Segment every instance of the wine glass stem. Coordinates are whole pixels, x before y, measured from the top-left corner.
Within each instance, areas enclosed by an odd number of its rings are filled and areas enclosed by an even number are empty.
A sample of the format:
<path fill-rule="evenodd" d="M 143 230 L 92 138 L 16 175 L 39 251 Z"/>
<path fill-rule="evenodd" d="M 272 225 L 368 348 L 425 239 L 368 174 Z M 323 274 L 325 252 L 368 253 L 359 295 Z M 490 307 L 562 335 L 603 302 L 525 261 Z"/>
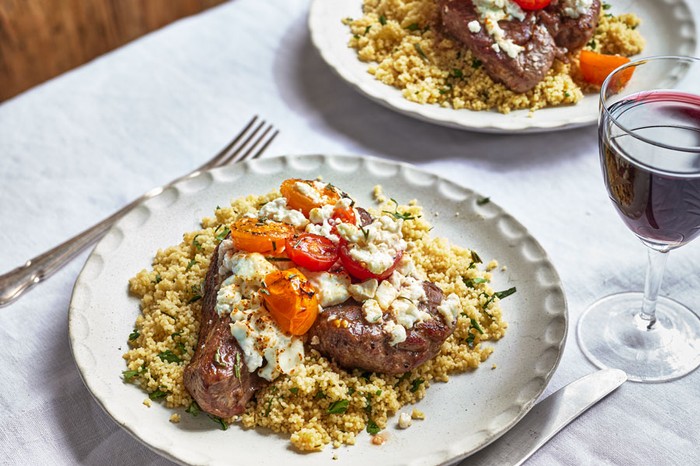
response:
<path fill-rule="evenodd" d="M 651 330 L 656 322 L 656 304 L 668 256 L 668 251 L 660 251 L 652 248 L 648 248 L 648 262 L 643 299 L 640 318 L 648 322 L 647 329 Z"/>

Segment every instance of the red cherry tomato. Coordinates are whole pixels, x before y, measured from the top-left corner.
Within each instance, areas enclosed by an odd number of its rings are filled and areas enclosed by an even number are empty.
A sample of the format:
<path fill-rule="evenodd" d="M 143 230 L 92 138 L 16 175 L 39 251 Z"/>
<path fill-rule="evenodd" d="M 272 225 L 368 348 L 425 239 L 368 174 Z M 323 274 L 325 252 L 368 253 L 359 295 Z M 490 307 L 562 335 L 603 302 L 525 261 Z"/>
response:
<path fill-rule="evenodd" d="M 348 274 L 357 279 L 363 281 L 374 278 L 374 279 L 381 280 L 388 278 L 396 268 L 403 255 L 403 251 L 399 250 L 392 265 L 382 273 L 376 274 L 367 269 L 364 265 L 354 259 L 350 256 L 347 242 L 342 240 L 338 251 L 341 262 Z"/>
<path fill-rule="evenodd" d="M 331 225 L 332 223 L 331 233 L 337 236 L 339 236 L 337 229 L 337 225 L 340 223 L 348 223 L 354 225 L 356 224 L 356 216 L 351 206 L 347 208 L 335 208 L 331 217 L 332 220 Z"/>
<path fill-rule="evenodd" d="M 548 6 L 551 2 L 551 0 L 513 0 L 524 10 L 537 10 L 542 9 Z"/>
<path fill-rule="evenodd" d="M 285 250 L 289 258 L 297 265 L 312 271 L 327 271 L 338 260 L 338 246 L 329 239 L 319 235 L 308 233 L 303 233 L 302 235 L 287 238 Z"/>

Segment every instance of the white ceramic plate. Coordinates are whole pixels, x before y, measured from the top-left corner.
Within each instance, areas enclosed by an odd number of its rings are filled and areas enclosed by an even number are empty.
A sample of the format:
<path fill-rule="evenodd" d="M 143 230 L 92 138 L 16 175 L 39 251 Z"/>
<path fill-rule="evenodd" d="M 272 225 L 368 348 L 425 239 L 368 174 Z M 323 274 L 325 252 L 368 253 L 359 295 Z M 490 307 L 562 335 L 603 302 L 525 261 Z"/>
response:
<path fill-rule="evenodd" d="M 369 65 L 358 60 L 355 50 L 347 46 L 350 36 L 349 28 L 340 22 L 345 17 L 360 18 L 363 0 L 314 0 L 311 6 L 308 22 L 313 42 L 323 58 L 342 78 L 359 91 L 375 101 L 401 113 L 423 120 L 446 126 L 485 132 L 531 132 L 560 130 L 594 123 L 597 118 L 597 94 L 586 96 L 578 105 L 537 110 L 532 117 L 527 110 L 514 111 L 506 115 L 494 111 L 478 112 L 445 108 L 435 105 L 423 105 L 405 100 L 399 90 L 378 81 L 366 71 Z M 696 50 L 696 27 L 691 13 L 684 0 L 609 0 L 613 13 L 633 12 L 643 20 L 640 31 L 647 40 L 647 45 L 640 57 L 656 55 L 694 55 Z"/>
<path fill-rule="evenodd" d="M 481 448 L 505 432 L 527 412 L 544 389 L 559 362 L 567 331 L 566 303 L 558 275 L 539 244 L 520 223 L 492 202 L 479 206 L 477 193 L 409 165 L 367 157 L 314 155 L 263 159 L 211 171 L 179 184 L 134 210 L 116 225 L 96 247 L 76 282 L 69 314 L 70 341 L 77 366 L 91 394 L 114 420 L 147 446 L 170 459 L 186 464 L 306 465 L 310 462 L 328 464 L 337 453 L 335 464 L 427 465 L 451 463 Z M 223 432 L 205 416 L 193 417 L 183 412 L 181 424 L 169 423 L 171 411 L 156 403 L 149 409 L 142 404 L 147 395 L 135 386 L 121 382 L 121 372 L 126 369 L 122 357 L 139 308 L 139 301 L 127 293 L 127 280 L 141 269 L 149 267 L 156 250 L 181 241 L 182 233 L 198 228 L 200 218 L 210 215 L 217 205 L 227 205 L 231 199 L 248 194 L 269 192 L 289 177 L 313 178 L 319 175 L 353 195 L 360 205 L 371 205 L 372 187 L 382 184 L 387 194 L 401 202 L 419 199 L 434 226 L 433 235 L 448 237 L 453 243 L 476 249 L 485 262 L 495 257 L 508 271 L 495 271 L 494 288 L 498 290 L 516 286 L 518 291 L 501 303 L 509 327 L 505 338 L 494 344 L 495 352 L 477 371 L 454 376 L 449 383 L 434 383 L 418 406 L 426 413 L 426 419 L 405 430 L 397 430 L 395 418 L 388 423 L 389 441 L 380 447 L 370 445 L 368 433 L 359 434 L 356 445 L 304 455 L 292 450 L 287 437 L 260 430 L 244 430 L 235 424 Z"/>

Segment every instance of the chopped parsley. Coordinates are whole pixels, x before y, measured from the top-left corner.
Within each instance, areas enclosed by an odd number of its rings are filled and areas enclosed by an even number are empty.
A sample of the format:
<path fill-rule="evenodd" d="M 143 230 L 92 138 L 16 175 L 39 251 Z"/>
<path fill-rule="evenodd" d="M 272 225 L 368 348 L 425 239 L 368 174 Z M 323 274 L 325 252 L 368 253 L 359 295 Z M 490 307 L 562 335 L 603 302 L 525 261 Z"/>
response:
<path fill-rule="evenodd" d="M 328 414 L 342 414 L 346 412 L 348 408 L 349 404 L 349 400 L 343 399 L 342 400 L 338 400 L 331 403 L 328 408 L 327 411 Z"/>
<path fill-rule="evenodd" d="M 197 239 L 200 234 L 196 234 L 192 241 L 193 246 L 198 250 L 202 250 L 202 246 Z"/>
<path fill-rule="evenodd" d="M 605 10 L 609 10 L 612 6 L 610 4 L 604 3 L 602 5 L 602 9 Z"/>
<path fill-rule="evenodd" d="M 127 370 L 122 372 L 124 382 L 129 382 L 133 377 L 137 376 L 140 371 L 138 370 Z"/>
<path fill-rule="evenodd" d="M 593 50 L 595 50 L 597 45 L 595 39 L 593 39 L 587 43 L 587 47 L 588 46 Z"/>
<path fill-rule="evenodd" d="M 487 204 L 490 202 L 490 198 L 488 197 L 485 197 L 478 199 L 476 202 L 479 206 Z"/>
<path fill-rule="evenodd" d="M 480 334 L 484 334 L 484 332 L 480 325 L 479 324 L 474 318 L 470 318 L 470 321 L 472 328 L 476 329 Z"/>
<path fill-rule="evenodd" d="M 165 397 L 168 393 L 159 389 L 158 389 L 148 395 L 151 400 L 155 400 L 160 399 Z"/>
<path fill-rule="evenodd" d="M 128 338 L 130 340 L 128 341 L 133 341 L 137 339 L 140 335 L 138 329 L 134 329 L 130 334 Z"/>
<path fill-rule="evenodd" d="M 421 47 L 420 44 L 416 43 L 415 42 L 414 47 L 417 52 L 425 61 L 429 61 L 428 57 L 427 56 Z"/>
<path fill-rule="evenodd" d="M 386 25 L 387 23 L 387 21 L 384 15 L 380 15 L 379 17 L 379 21 L 381 24 L 382 25 Z"/>
<path fill-rule="evenodd" d="M 419 378 L 412 380 L 412 384 L 410 390 L 413 394 L 414 393 L 419 390 L 420 385 L 424 383 L 424 379 L 420 378 Z"/>
<path fill-rule="evenodd" d="M 155 278 L 152 282 L 152 283 L 157 284 L 161 282 L 162 280 L 162 278 L 160 274 L 156 274 Z"/>
<path fill-rule="evenodd" d="M 319 390 L 314 396 L 314 399 L 317 400 L 323 399 L 327 397 L 325 393 L 323 391 Z"/>
<path fill-rule="evenodd" d="M 186 271 L 190 270 L 197 262 L 198 261 L 194 258 L 190 260 L 186 268 Z"/>
<path fill-rule="evenodd" d="M 473 263 L 481 263 L 483 262 L 479 255 L 475 252 L 477 251 L 472 250 L 471 253 L 471 258 Z"/>
<path fill-rule="evenodd" d="M 420 27 L 418 24 L 419 23 L 413 23 L 411 24 L 404 29 L 406 29 L 411 31 L 415 31 L 421 28 Z"/>
<path fill-rule="evenodd" d="M 235 375 L 240 381 L 241 377 L 241 362 L 240 353 L 236 352 L 236 361 L 234 367 Z"/>
<path fill-rule="evenodd" d="M 207 416 L 213 421 L 218 424 L 221 429 L 221 430 L 226 431 L 228 428 L 228 424 L 222 419 L 216 416 L 210 415 Z"/>
<path fill-rule="evenodd" d="M 365 28 L 364 35 L 365 35 L 370 31 L 371 27 L 371 25 L 369 25 Z"/>
<path fill-rule="evenodd" d="M 488 282 L 488 280 L 480 277 L 477 277 L 469 279 L 462 277 L 463 282 L 466 286 L 471 288 L 475 288 L 476 285 L 486 283 Z"/>
<path fill-rule="evenodd" d="M 474 69 L 477 69 L 481 67 L 483 63 L 481 60 L 475 58 L 472 61 L 471 67 Z"/>
<path fill-rule="evenodd" d="M 379 433 L 381 429 L 379 427 L 372 419 L 369 419 L 368 422 L 366 429 L 367 432 L 372 435 L 375 435 Z"/>
<path fill-rule="evenodd" d="M 455 68 L 452 71 L 452 76 L 456 78 L 461 78 L 463 77 L 463 73 L 462 70 Z"/>
<path fill-rule="evenodd" d="M 200 411 L 200 407 L 198 405 L 194 400 L 188 407 L 185 411 L 186 412 L 194 416 L 198 415 Z"/>
<path fill-rule="evenodd" d="M 513 294 L 517 291 L 515 286 L 506 290 L 497 292 L 494 295 L 500 299 L 503 299 Z"/>
<path fill-rule="evenodd" d="M 175 354 L 170 350 L 166 350 L 166 351 L 161 352 L 157 355 L 162 361 L 172 363 L 178 363 L 182 362 L 181 358 Z"/>
<path fill-rule="evenodd" d="M 393 212 L 384 210 L 383 213 L 386 213 L 391 215 L 396 219 L 409 220 L 413 220 L 420 217 L 413 216 L 415 215 L 408 213 L 402 213 L 398 211 L 398 208 L 399 204 L 395 199 L 391 198 L 391 201 L 395 204 L 395 208 Z"/>
<path fill-rule="evenodd" d="M 468 337 L 466 339 L 467 345 L 468 343 L 469 348 L 473 349 L 474 347 L 474 343 L 475 335 L 470 333 Z"/>
<path fill-rule="evenodd" d="M 291 387 L 289 391 L 293 394 L 295 395 L 298 394 L 299 390 L 299 388 L 297 387 Z"/>
<path fill-rule="evenodd" d="M 215 233 L 215 239 L 220 242 L 226 238 L 230 232 L 230 228 L 228 226 L 221 225 L 220 225 L 216 228 Z M 223 226 L 223 229 L 220 233 L 219 230 Z"/>

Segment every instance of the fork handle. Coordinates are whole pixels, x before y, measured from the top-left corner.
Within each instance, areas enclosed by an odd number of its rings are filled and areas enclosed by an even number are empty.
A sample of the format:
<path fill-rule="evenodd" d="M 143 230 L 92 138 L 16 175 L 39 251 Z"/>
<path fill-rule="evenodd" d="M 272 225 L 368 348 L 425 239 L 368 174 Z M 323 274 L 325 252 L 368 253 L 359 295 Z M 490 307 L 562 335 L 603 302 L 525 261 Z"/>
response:
<path fill-rule="evenodd" d="M 51 249 L 31 259 L 24 264 L 0 276 L 0 307 L 7 306 L 16 300 L 25 292 L 35 285 L 43 281 L 61 268 L 77 255 L 104 235 L 114 223 L 123 217 L 134 208 L 146 200 L 159 194 L 171 184 L 151 190 L 133 201 L 102 221 Z"/>

